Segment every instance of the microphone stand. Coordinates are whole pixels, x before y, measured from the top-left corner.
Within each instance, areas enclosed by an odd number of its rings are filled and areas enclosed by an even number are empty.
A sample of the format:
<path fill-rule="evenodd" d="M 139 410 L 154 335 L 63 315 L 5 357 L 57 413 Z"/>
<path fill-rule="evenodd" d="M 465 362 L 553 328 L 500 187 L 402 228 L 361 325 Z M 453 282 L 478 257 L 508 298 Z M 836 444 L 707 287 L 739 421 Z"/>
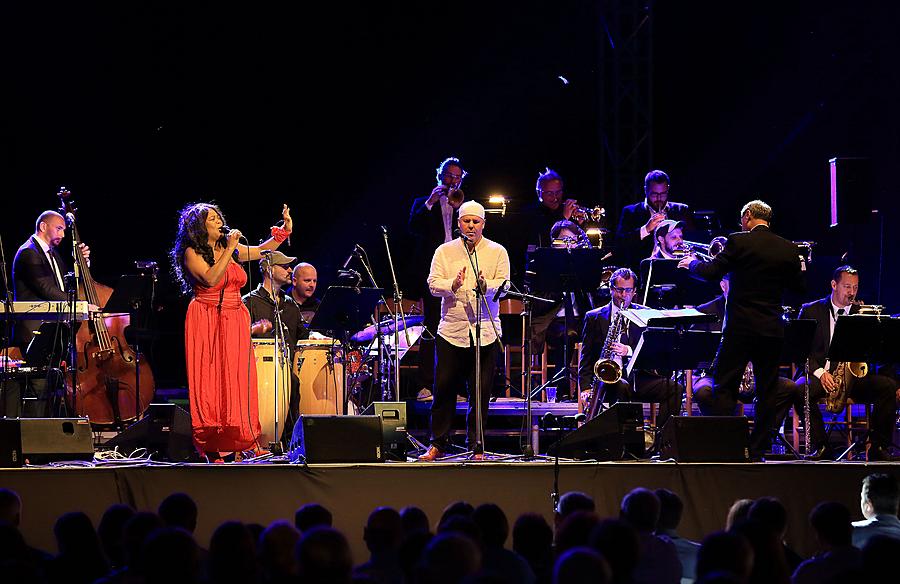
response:
<path fill-rule="evenodd" d="M 6 394 L 8 378 L 11 368 L 9 361 L 10 350 L 13 340 L 13 311 L 11 295 L 6 268 L 6 264 L 5 253 L 2 240 L 2 235 L 0 235 L 0 272 L 2 272 L 2 280 L 4 288 L 4 295 L 3 299 L 4 311 L 4 327 L 6 342 L 2 351 L 3 363 L 2 368 L 0 368 L 0 400 L 6 401 Z M 9 414 L 4 411 L 4 416 Z"/>
<path fill-rule="evenodd" d="M 390 392 L 386 386 L 387 380 L 391 375 L 385 373 L 385 366 L 390 369 L 390 357 L 385 361 L 384 354 L 385 346 L 382 329 L 380 315 L 375 314 L 376 344 L 379 363 L 378 365 L 379 377 L 378 381 L 381 386 L 382 400 Z M 358 257 L 365 270 L 370 282 L 374 288 L 380 288 L 375 279 L 367 254 L 362 246 L 358 246 Z M 388 306 L 385 298 L 382 295 L 381 300 L 392 319 L 395 313 Z"/>
<path fill-rule="evenodd" d="M 523 362 L 527 364 L 531 363 L 531 352 L 532 348 L 531 333 L 532 302 L 554 303 L 552 300 L 522 292 L 516 289 L 512 289 L 501 293 L 500 297 L 510 297 L 522 300 L 524 308 L 523 312 L 525 336 L 523 340 Z M 526 370 L 523 391 L 526 401 L 526 420 L 527 427 L 525 431 L 530 435 L 534 426 L 532 418 L 532 377 L 530 371 Z M 530 460 L 538 457 L 539 440 L 525 439 L 521 459 Z M 511 280 L 508 285 L 513 286 Z"/>
<path fill-rule="evenodd" d="M 383 401 L 390 401 L 399 400 L 400 392 L 400 373 L 399 328 L 399 320 L 402 316 L 404 324 L 404 331 L 407 344 L 409 344 L 409 334 L 405 326 L 406 322 L 406 318 L 403 313 L 402 300 L 402 294 L 399 287 L 394 268 L 386 226 L 381 226 L 382 231 L 393 284 L 393 294 L 394 308 L 393 315 L 394 341 L 393 374 L 394 389 L 393 393 L 389 392 L 383 393 Z M 376 326 L 380 327 L 380 321 Z"/>
<path fill-rule="evenodd" d="M 275 322 L 273 323 L 274 333 L 274 349 L 275 359 L 273 393 L 273 402 L 274 422 L 272 442 L 269 446 L 272 454 L 280 456 L 283 452 L 283 446 L 279 432 L 279 377 L 284 381 L 282 374 L 284 369 L 290 362 L 290 356 L 284 333 L 284 326 L 281 316 L 281 309 L 279 301 L 280 286 L 276 287 L 274 279 L 274 271 L 272 263 L 268 261 L 267 272 L 272 290 L 270 292 L 275 308 L 273 312 Z M 271 256 L 271 251 L 262 252 L 262 256 Z M 285 383 L 282 383 L 282 394 L 287 388 L 283 387 Z M 287 384 L 291 383 L 288 377 Z"/>

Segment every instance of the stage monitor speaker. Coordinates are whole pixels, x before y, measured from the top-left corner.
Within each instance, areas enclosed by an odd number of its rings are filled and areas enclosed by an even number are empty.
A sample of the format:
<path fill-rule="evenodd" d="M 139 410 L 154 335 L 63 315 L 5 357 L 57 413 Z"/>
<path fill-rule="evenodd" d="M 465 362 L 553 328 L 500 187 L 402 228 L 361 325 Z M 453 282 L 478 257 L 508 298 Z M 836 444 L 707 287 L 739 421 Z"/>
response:
<path fill-rule="evenodd" d="M 361 413 L 365 415 L 374 415 L 380 417 L 382 430 L 382 444 L 384 456 L 397 460 L 406 461 L 406 456 L 409 449 L 409 441 L 407 435 L 407 415 L 406 402 L 399 401 L 397 402 L 373 402 Z"/>
<path fill-rule="evenodd" d="M 620 460 L 628 458 L 644 458 L 643 403 L 619 402 L 612 405 L 579 428 L 566 435 L 555 445 L 551 446 L 549 453 L 582 460 Z"/>
<path fill-rule="evenodd" d="M 871 220 L 874 182 L 873 177 L 873 165 L 871 159 L 865 158 L 840 157 L 829 160 L 830 166 L 830 227 L 847 224 L 868 224 Z"/>
<path fill-rule="evenodd" d="M 290 450 L 291 462 L 327 463 L 383 462 L 382 433 L 381 417 L 373 415 L 347 416 L 321 415 L 301 415 L 294 427 Z"/>
<path fill-rule="evenodd" d="M 145 448 L 154 460 L 177 462 L 186 462 L 199 460 L 199 456 L 193 444 L 191 418 L 189 413 L 175 404 L 169 403 L 152 403 L 148 408 L 142 419 L 105 443 L 103 447 L 111 449 L 118 446 L 119 452 L 127 456 L 139 448 Z"/>
<path fill-rule="evenodd" d="M 94 454 L 91 427 L 87 418 L 1 418 L 0 423 L 0 467 L 20 467 L 26 464 L 42 464 L 58 461 L 83 460 L 92 460 Z"/>
<path fill-rule="evenodd" d="M 749 426 L 747 417 L 729 416 L 698 416 L 690 417 L 672 416 L 662 430 L 660 453 L 660 459 L 673 459 L 680 462 L 749 462 Z"/>

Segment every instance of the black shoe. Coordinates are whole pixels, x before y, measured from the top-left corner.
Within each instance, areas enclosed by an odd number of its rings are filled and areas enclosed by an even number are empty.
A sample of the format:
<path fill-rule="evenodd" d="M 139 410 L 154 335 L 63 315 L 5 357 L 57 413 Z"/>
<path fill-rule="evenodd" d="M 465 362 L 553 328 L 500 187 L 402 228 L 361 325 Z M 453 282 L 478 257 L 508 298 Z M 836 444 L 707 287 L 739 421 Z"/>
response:
<path fill-rule="evenodd" d="M 871 445 L 865 454 L 868 462 L 879 461 L 891 461 L 895 459 L 888 449 L 882 446 Z"/>
<path fill-rule="evenodd" d="M 828 444 L 824 443 L 817 446 L 813 446 L 811 452 L 805 457 L 809 460 L 834 460 L 834 453 Z"/>

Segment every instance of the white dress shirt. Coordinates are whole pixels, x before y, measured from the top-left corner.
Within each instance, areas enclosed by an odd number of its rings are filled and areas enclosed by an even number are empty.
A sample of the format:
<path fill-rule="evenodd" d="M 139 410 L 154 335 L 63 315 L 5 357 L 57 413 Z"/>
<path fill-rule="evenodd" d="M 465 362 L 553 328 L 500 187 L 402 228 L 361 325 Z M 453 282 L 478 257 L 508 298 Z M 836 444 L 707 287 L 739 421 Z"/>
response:
<path fill-rule="evenodd" d="M 438 334 L 453 346 L 468 348 L 475 337 L 476 311 L 476 296 L 475 292 L 477 273 L 473 271 L 466 246 L 462 239 L 457 238 L 439 246 L 434 253 L 427 281 L 432 295 L 441 298 L 441 318 L 438 328 Z M 486 281 L 487 289 L 485 296 L 487 309 L 482 304 L 481 325 L 481 341 L 483 347 L 497 340 L 497 334 L 502 334 L 499 316 L 499 301 L 493 301 L 494 292 L 509 278 L 510 268 L 508 253 L 502 245 L 483 237 L 475 246 L 478 261 L 475 265 L 480 269 Z M 461 268 L 467 268 L 464 282 L 454 293 L 451 286 Z"/>
<path fill-rule="evenodd" d="M 441 195 L 439 198 L 440 208 L 441 206 L 442 219 L 444 230 L 444 243 L 449 242 L 452 238 L 452 229 L 453 207 L 449 204 L 447 195 Z M 433 204 L 429 205 L 426 200 L 426 207 L 430 212 L 433 207 Z"/>

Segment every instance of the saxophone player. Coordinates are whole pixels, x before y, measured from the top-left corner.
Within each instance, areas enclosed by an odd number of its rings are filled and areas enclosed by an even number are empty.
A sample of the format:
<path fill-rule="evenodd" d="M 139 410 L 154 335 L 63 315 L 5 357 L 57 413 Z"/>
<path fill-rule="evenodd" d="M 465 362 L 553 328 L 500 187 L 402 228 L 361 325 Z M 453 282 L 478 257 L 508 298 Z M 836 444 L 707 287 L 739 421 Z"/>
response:
<path fill-rule="evenodd" d="M 636 289 L 637 276 L 629 268 L 621 268 L 612 274 L 610 279 L 611 303 L 586 313 L 582 339 L 582 352 L 578 370 L 581 389 L 593 388 L 595 398 L 591 402 L 590 418 L 599 413 L 599 405 L 603 400 L 612 403 L 619 401 L 637 401 L 660 404 L 657 427 L 661 428 L 671 415 L 677 415 L 680 406 L 683 387 L 668 378 L 646 371 L 635 371 L 631 379 L 623 378 L 614 383 L 603 383 L 593 376 L 594 365 L 601 356 L 602 349 L 607 343 L 611 353 L 620 358 L 624 369 L 641 336 L 642 330 L 632 324 L 625 324 L 618 339 L 607 339 L 609 330 L 620 310 L 631 308 L 645 308 L 632 302 Z"/>
<path fill-rule="evenodd" d="M 817 404 L 826 395 L 826 391 L 832 392 L 838 390 L 833 374 L 836 364 L 828 362 L 827 355 L 837 319 L 844 314 L 854 314 L 859 310 L 856 302 L 859 285 L 859 275 L 856 269 L 846 265 L 837 268 L 833 273 L 831 281 L 831 294 L 821 299 L 804 305 L 799 314 L 799 318 L 816 320 L 817 324 L 809 359 L 810 422 L 811 448 L 820 449 L 827 447 L 822 414 Z M 859 379 L 845 371 L 844 379 L 847 384 L 847 395 L 857 403 L 867 403 L 873 406 L 870 422 L 870 446 L 867 452 L 868 460 L 884 460 L 890 458 L 888 447 L 892 441 L 896 404 L 897 384 L 889 377 L 871 372 Z M 802 393 L 795 407 L 802 412 L 803 400 Z M 802 385 L 805 381 L 801 376 L 797 382 Z"/>

